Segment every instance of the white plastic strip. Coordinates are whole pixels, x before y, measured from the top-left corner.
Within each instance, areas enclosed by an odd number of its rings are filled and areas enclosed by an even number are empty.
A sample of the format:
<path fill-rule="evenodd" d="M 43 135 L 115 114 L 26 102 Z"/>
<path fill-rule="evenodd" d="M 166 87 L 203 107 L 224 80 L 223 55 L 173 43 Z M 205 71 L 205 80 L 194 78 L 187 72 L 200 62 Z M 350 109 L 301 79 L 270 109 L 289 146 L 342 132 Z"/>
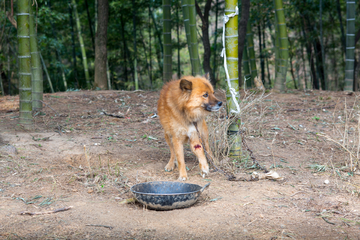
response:
<path fill-rule="evenodd" d="M 235 11 L 234 13 L 227 15 L 224 14 L 223 20 L 224 18 L 223 27 L 223 34 L 222 38 L 223 42 L 223 48 L 220 56 L 224 58 L 224 67 L 226 75 L 229 91 L 230 91 L 232 99 L 235 105 L 237 110 L 230 110 L 230 113 L 240 113 L 240 107 L 236 97 L 237 94 L 235 89 L 231 87 L 230 79 L 227 66 L 227 61 L 225 43 L 225 26 L 227 22 L 228 22 L 230 18 L 235 16 L 238 15 L 238 8 L 236 5 Z"/>

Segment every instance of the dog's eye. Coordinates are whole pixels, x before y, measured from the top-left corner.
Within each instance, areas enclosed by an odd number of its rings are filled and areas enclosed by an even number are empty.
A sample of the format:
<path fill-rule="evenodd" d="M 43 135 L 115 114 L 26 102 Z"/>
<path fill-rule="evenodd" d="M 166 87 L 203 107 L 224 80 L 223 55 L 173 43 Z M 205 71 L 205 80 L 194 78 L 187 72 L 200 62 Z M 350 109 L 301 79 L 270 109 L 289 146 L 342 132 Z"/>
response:
<path fill-rule="evenodd" d="M 206 93 L 202 96 L 206 98 L 208 97 L 208 93 Z"/>

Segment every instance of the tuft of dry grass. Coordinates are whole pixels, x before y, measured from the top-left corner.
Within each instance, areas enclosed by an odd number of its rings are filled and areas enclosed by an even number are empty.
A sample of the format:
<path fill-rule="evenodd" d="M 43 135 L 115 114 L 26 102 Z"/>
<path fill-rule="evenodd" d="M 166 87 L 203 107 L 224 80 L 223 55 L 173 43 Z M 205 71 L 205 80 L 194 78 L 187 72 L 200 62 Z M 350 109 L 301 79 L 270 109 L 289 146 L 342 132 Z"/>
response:
<path fill-rule="evenodd" d="M 346 168 L 352 173 L 359 169 L 360 149 L 360 117 L 359 100 L 357 96 L 352 106 L 348 106 L 345 97 L 344 105 L 342 107 L 338 100 L 335 109 L 333 113 L 333 117 L 331 125 L 332 127 L 332 134 L 318 133 L 316 134 L 322 137 L 329 143 L 334 145 L 334 147 L 339 147 L 343 150 L 344 156 L 344 160 L 341 164 Z M 342 114 L 339 114 L 339 109 L 343 107 Z"/>
<path fill-rule="evenodd" d="M 249 155 L 243 150 L 241 159 L 229 159 L 229 152 L 231 147 L 234 143 L 233 141 L 234 137 L 229 138 L 227 132 L 230 125 L 234 123 L 238 124 L 240 130 L 238 134 L 243 136 L 249 133 L 250 130 L 256 130 L 260 135 L 262 130 L 263 116 L 267 107 L 263 105 L 264 100 L 269 94 L 253 92 L 254 91 L 245 91 L 240 103 L 240 107 L 241 111 L 240 114 L 228 116 L 225 105 L 217 114 L 212 114 L 207 120 L 209 131 L 209 144 L 214 156 L 213 162 L 217 167 L 235 172 L 241 162 L 242 162 L 248 167 L 254 166 L 249 162 L 250 166 L 247 166 L 248 162 L 250 159 Z M 225 90 L 222 94 L 226 95 Z"/>

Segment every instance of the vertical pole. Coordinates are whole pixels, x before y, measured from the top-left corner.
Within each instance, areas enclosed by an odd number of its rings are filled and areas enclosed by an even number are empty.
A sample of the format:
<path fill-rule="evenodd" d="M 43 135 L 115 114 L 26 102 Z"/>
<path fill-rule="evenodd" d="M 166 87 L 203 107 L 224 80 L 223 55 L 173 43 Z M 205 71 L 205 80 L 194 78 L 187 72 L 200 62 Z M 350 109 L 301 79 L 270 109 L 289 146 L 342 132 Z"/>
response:
<path fill-rule="evenodd" d="M 31 65 L 30 42 L 29 15 L 30 17 L 29 8 L 29 0 L 19 0 L 17 3 L 18 7 L 17 20 L 17 31 L 18 45 L 19 47 L 18 51 L 19 67 L 19 95 L 20 99 L 19 116 L 19 123 L 23 125 L 25 128 L 29 128 L 33 122 L 32 111 L 32 100 Z"/>

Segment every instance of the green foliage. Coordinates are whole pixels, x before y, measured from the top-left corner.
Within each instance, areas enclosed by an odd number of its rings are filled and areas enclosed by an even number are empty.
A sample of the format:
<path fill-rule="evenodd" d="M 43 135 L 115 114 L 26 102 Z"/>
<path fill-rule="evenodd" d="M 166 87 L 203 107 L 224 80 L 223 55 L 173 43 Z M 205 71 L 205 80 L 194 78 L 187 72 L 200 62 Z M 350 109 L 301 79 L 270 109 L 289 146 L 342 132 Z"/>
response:
<path fill-rule="evenodd" d="M 324 81 L 328 79 L 327 85 L 329 90 L 343 90 L 345 83 L 345 40 L 341 31 L 339 13 L 346 33 L 346 1 L 340 1 L 339 9 L 336 1 L 329 1 L 323 0 L 322 13 L 323 35 L 326 60 L 327 78 L 322 67 L 322 63 L 320 47 L 319 0 L 309 1 L 297 0 L 287 1 L 283 0 L 283 6 L 290 45 L 289 52 L 292 58 L 294 76 L 287 74 L 286 83 L 286 88 L 291 89 L 303 81 L 308 88 L 322 87 Z M 75 46 L 76 70 L 73 66 L 71 26 L 68 1 L 53 1 L 37 0 L 38 7 L 36 15 L 37 31 L 39 46 L 54 87 L 55 91 L 65 91 L 62 77 L 63 68 L 69 89 L 86 89 L 86 83 L 79 41 L 75 35 Z M 163 60 L 162 23 L 163 13 L 161 0 L 136 0 L 137 48 L 137 69 L 140 89 L 159 89 L 163 83 Z M 133 6 L 132 1 L 116 0 L 109 2 L 108 49 L 108 56 L 111 79 L 113 89 L 119 89 L 130 90 L 134 89 L 133 63 L 134 59 L 133 34 Z M 265 33 L 265 46 L 261 53 L 265 60 L 266 82 L 270 82 L 269 87 L 274 85 L 275 22 L 273 1 L 257 0 L 251 0 L 250 20 L 254 40 L 255 60 L 260 70 L 258 38 L 258 24 Z M 5 7 L 0 8 L 0 71 L 5 93 L 18 94 L 19 77 L 18 72 L 18 62 L 17 31 L 6 17 L 5 11 L 10 12 L 10 0 L 5 0 Z M 171 0 L 172 32 L 172 74 L 176 73 L 178 64 L 177 56 L 179 47 L 180 57 L 180 67 L 181 75 L 190 75 L 192 71 L 184 27 L 183 16 L 179 0 Z M 222 48 L 222 26 L 225 3 L 221 0 L 217 7 L 216 1 L 212 1 L 212 7 L 209 18 L 210 30 L 210 41 L 212 53 L 212 61 L 216 59 L 215 75 L 218 86 L 225 88 L 225 75 L 219 54 Z M 89 74 L 92 82 L 94 73 L 94 53 L 87 13 L 84 0 L 76 0 L 89 67 Z M 203 58 L 203 49 L 200 17 L 196 16 L 197 34 L 200 62 Z M 92 29 L 95 30 L 95 8 L 94 1 L 88 1 Z M 198 0 L 197 2 L 203 12 L 207 0 Z M 44 92 L 50 92 L 50 87 L 48 81 L 44 81 Z M 218 10 L 218 25 L 215 27 L 215 18 L 216 6 Z M 356 16 L 355 26 L 359 26 L 360 20 Z M 18 1 L 14 1 L 14 9 L 16 13 Z M 179 24 L 179 40 L 177 37 L 176 28 Z M 57 56 L 56 49 L 62 58 L 60 62 Z M 214 44 L 215 34 L 218 38 Z M 290 63 L 286 70 L 290 71 Z M 175 16 L 178 9 L 179 17 Z M 74 25 L 76 35 L 75 18 Z"/>

